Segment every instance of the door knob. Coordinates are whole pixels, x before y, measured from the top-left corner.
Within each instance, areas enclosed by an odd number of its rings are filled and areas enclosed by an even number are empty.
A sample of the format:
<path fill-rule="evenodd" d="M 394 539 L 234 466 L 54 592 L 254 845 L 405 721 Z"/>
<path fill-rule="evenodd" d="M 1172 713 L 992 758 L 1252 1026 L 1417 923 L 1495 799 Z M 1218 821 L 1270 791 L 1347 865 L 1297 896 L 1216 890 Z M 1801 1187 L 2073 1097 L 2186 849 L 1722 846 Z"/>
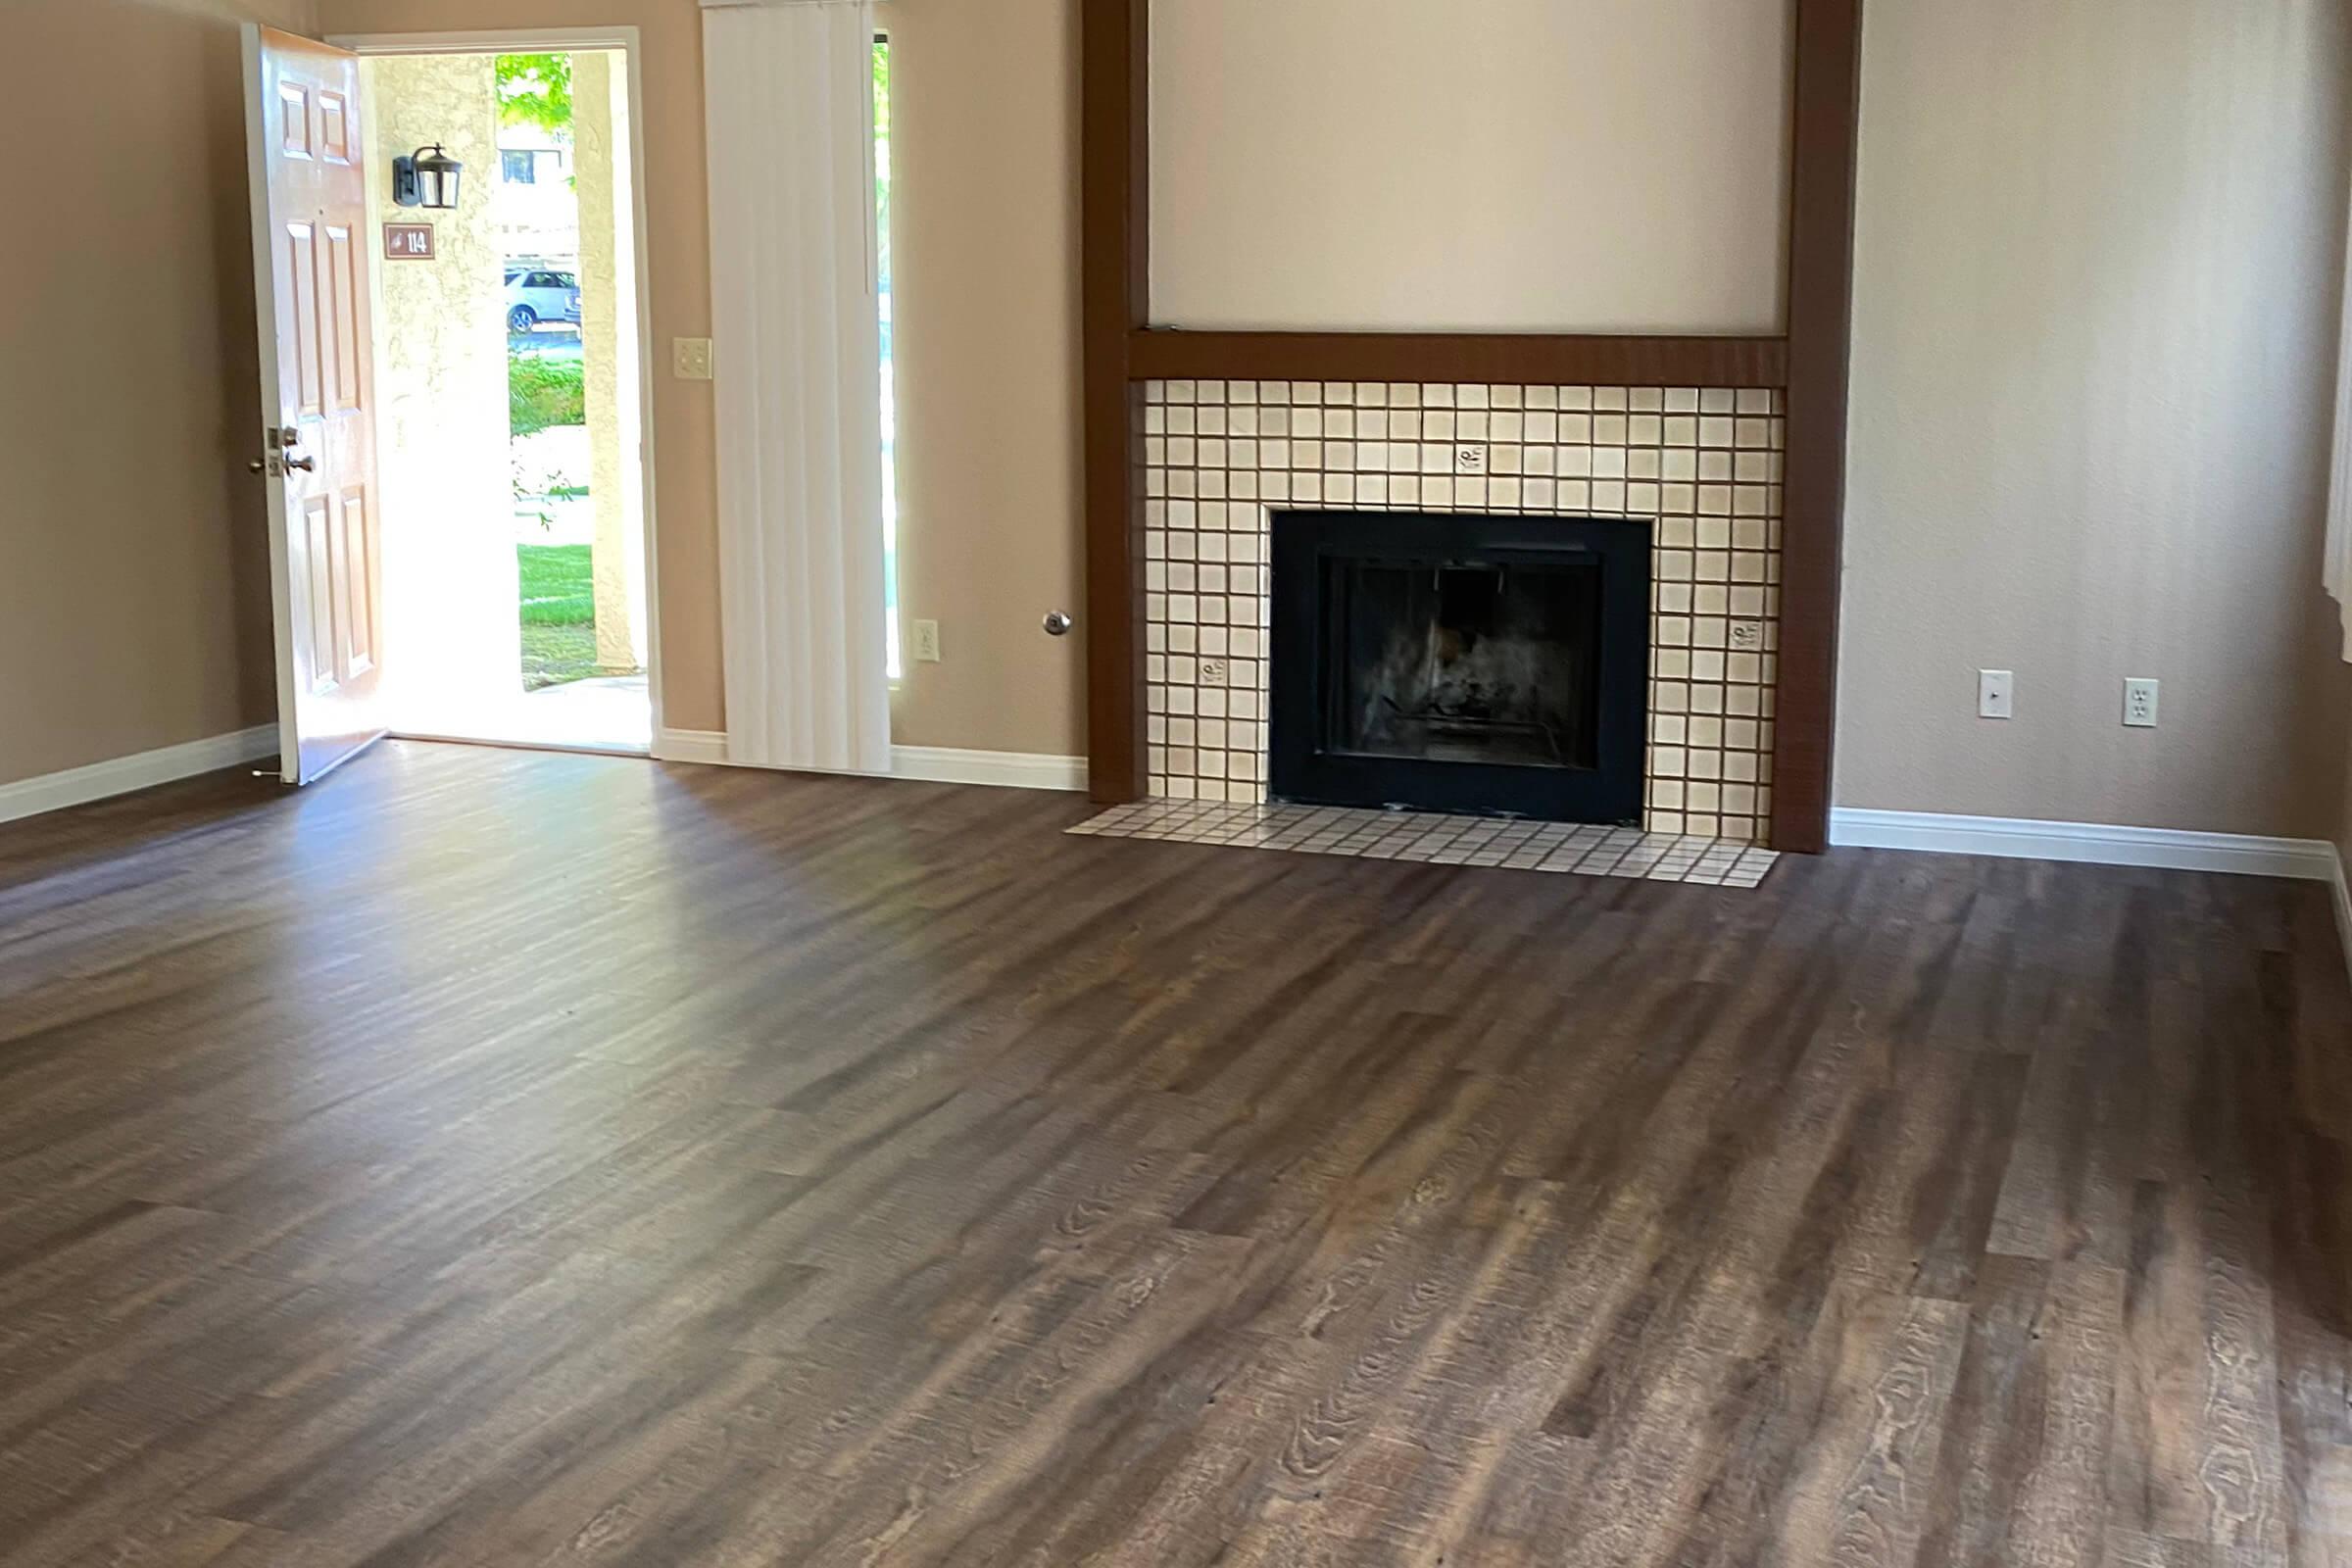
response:
<path fill-rule="evenodd" d="M 284 467 L 289 470 L 316 471 L 316 460 L 307 456 L 294 456 L 289 454 L 282 459 Z"/>
<path fill-rule="evenodd" d="M 269 465 L 266 460 L 260 459 L 248 461 L 247 467 L 250 472 L 260 474 L 268 471 Z"/>

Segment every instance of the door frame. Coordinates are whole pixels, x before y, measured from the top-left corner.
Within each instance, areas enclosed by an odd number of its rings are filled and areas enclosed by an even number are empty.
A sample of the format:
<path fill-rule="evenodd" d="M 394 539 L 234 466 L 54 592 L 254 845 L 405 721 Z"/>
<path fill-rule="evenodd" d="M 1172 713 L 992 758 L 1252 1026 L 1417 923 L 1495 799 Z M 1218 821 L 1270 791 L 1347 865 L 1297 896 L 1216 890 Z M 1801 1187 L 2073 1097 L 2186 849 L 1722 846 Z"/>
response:
<path fill-rule="evenodd" d="M 629 121 L 627 155 L 631 172 L 632 237 L 637 284 L 635 306 L 639 352 L 639 438 L 642 490 L 641 516 L 645 569 L 647 674 L 651 729 L 648 755 L 658 755 L 663 727 L 662 654 L 659 565 L 655 423 L 656 359 L 652 329 L 650 239 L 644 143 L 645 126 L 641 34 L 637 25 L 498 28 L 413 32 L 371 32 L 329 35 L 323 42 L 362 56 L 561 53 L 584 50 L 616 50 L 624 54 Z M 368 171 L 371 185 L 379 172 Z"/>

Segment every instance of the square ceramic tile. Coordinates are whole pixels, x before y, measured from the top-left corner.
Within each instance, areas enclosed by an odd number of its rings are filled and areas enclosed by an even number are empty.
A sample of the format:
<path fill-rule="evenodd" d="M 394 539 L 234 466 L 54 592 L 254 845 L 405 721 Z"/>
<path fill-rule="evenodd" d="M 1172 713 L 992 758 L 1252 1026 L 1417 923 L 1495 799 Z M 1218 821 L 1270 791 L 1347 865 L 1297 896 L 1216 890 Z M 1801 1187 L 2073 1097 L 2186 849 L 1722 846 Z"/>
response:
<path fill-rule="evenodd" d="M 1074 835 L 1203 844 L 1339 857 L 1589 875 L 1749 889 L 1760 884 L 1778 858 L 1776 853 L 1746 843 L 1641 830 L 1422 812 L 1167 799 L 1156 799 L 1110 808 L 1067 830 Z"/>
<path fill-rule="evenodd" d="M 1167 565 L 1146 581 L 1147 713 L 1216 722 L 1239 711 L 1263 714 L 1270 675 L 1258 644 L 1271 620 L 1266 551 L 1274 510 L 1483 512 L 1534 515 L 1634 515 L 1652 521 L 1651 742 L 1645 763 L 1647 827 L 1740 845 L 1761 841 L 1770 818 L 1771 693 L 1777 665 L 1784 411 L 1778 390 L 1353 383 L 1149 382 L 1136 449 L 1146 471 L 1146 562 Z M 1255 805 L 1266 801 L 1265 724 L 1152 736 L 1150 784 L 1155 798 Z M 1201 705 L 1200 660 L 1227 657 L 1222 715 Z M 1486 475 L 1453 473 L 1457 442 L 1487 445 Z"/>

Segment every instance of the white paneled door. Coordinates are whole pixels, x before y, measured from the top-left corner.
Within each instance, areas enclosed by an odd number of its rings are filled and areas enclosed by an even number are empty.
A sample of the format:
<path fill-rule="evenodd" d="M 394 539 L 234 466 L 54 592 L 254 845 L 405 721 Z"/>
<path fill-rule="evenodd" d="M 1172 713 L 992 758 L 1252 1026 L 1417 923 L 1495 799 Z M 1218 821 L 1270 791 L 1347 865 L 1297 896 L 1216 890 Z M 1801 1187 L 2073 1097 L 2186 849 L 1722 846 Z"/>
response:
<path fill-rule="evenodd" d="M 356 56 L 305 38 L 248 24 L 245 29 L 251 182 L 262 393 L 249 466 L 268 489 L 283 778 L 294 785 L 313 781 L 383 735 L 380 558 L 373 424 L 367 203 Z"/>

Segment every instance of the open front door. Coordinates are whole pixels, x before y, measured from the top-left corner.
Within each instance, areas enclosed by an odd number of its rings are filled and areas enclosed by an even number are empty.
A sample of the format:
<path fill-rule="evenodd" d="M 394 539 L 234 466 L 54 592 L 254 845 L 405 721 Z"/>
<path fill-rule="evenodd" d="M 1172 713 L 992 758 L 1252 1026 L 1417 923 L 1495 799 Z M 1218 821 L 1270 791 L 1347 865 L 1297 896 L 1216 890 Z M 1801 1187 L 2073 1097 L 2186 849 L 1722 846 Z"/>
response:
<path fill-rule="evenodd" d="M 379 702 L 381 603 L 369 324 L 368 228 L 356 56 L 293 35 L 249 24 L 245 28 L 251 191 L 263 405 L 255 414 L 253 469 L 268 487 L 283 778 L 307 784 L 365 748 L 386 732 Z"/>

